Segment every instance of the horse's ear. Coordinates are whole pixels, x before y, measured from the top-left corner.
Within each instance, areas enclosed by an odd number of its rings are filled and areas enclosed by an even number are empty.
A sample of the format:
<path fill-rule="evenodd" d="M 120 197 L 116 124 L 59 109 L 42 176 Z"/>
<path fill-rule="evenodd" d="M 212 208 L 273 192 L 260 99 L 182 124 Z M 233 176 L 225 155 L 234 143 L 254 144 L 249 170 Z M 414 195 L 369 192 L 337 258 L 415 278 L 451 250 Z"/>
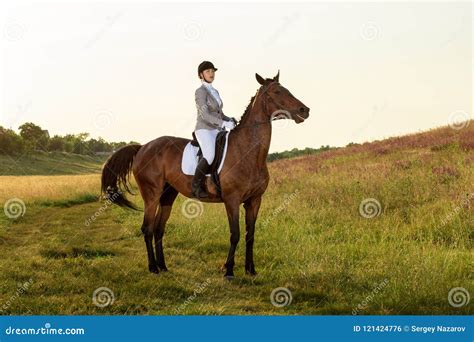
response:
<path fill-rule="evenodd" d="M 280 71 L 279 69 L 277 74 L 273 79 L 274 81 L 279 82 L 279 79 Z"/>
<path fill-rule="evenodd" d="M 257 73 L 254 75 L 256 76 L 256 80 L 257 80 L 259 84 L 263 85 L 265 84 L 265 80 Z"/>

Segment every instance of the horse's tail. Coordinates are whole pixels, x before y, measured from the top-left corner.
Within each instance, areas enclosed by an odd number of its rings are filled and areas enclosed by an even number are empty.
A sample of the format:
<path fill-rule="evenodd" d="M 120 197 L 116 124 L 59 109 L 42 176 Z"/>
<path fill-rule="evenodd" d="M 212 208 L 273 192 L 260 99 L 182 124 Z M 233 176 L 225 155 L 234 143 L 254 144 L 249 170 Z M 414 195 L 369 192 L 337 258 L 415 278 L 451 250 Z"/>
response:
<path fill-rule="evenodd" d="M 101 192 L 109 201 L 122 207 L 127 207 L 138 211 L 137 207 L 124 196 L 125 191 L 131 194 L 134 194 L 130 191 L 129 184 L 129 180 L 134 158 L 142 146 L 138 144 L 131 144 L 133 145 L 128 145 L 121 148 L 110 156 L 105 163 L 102 170 L 101 183 Z"/>

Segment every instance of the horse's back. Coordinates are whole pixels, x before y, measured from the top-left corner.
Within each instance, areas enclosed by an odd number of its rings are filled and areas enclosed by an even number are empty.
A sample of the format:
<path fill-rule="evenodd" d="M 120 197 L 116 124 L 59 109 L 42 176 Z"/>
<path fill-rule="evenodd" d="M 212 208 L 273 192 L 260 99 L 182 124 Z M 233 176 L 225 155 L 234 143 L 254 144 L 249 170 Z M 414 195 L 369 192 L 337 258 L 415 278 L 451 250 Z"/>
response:
<path fill-rule="evenodd" d="M 153 164 L 153 169 L 161 169 L 164 164 L 172 164 L 180 160 L 185 147 L 191 140 L 182 137 L 168 136 L 161 136 L 143 145 L 137 153 L 134 163 L 134 169 L 141 169 L 149 164 Z"/>
<path fill-rule="evenodd" d="M 149 142 L 142 147 L 143 151 L 152 150 L 157 152 L 170 147 L 176 149 L 174 150 L 180 149 L 178 150 L 183 151 L 187 143 L 188 143 L 192 140 L 187 138 L 172 136 L 161 136 Z"/>

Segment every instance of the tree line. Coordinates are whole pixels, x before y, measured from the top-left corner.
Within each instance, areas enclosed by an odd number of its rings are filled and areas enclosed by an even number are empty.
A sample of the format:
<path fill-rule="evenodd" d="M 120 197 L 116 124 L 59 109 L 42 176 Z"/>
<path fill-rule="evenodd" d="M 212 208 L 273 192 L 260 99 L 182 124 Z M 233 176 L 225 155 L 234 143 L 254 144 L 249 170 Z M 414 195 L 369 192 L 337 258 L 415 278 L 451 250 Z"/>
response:
<path fill-rule="evenodd" d="M 286 159 L 305 155 L 309 155 L 318 153 L 329 150 L 334 149 L 334 147 L 330 147 L 329 145 L 324 146 L 323 144 L 321 147 L 316 149 L 314 148 L 306 147 L 305 149 L 301 150 L 297 148 L 293 148 L 292 150 L 280 152 L 276 152 L 268 154 L 267 159 L 268 163 L 269 162 L 280 159 Z"/>
<path fill-rule="evenodd" d="M 121 147 L 135 142 L 108 142 L 100 137 L 98 139 L 90 138 L 89 133 L 69 134 L 63 136 L 59 135 L 50 136 L 48 131 L 31 122 L 26 122 L 18 128 L 19 134 L 12 130 L 0 126 L 0 154 L 4 154 L 13 155 L 22 153 L 35 151 L 56 152 L 65 152 L 86 155 L 93 155 L 103 153 L 112 152 Z"/>
<path fill-rule="evenodd" d="M 15 131 L 0 126 L 0 154 L 4 154 L 13 155 L 28 152 L 38 151 L 53 152 L 65 152 L 86 155 L 94 155 L 104 153 L 110 153 L 127 144 L 139 144 L 133 141 L 128 142 L 108 142 L 100 137 L 98 139 L 90 138 L 89 133 L 69 134 L 63 136 L 59 135 L 50 136 L 48 131 L 33 123 L 27 122 L 20 126 L 18 135 Z M 332 149 L 330 146 L 322 146 L 317 149 L 307 147 L 303 151 L 296 148 L 289 151 L 271 153 L 266 157 L 269 162 L 276 160 L 304 155 L 313 154 Z"/>

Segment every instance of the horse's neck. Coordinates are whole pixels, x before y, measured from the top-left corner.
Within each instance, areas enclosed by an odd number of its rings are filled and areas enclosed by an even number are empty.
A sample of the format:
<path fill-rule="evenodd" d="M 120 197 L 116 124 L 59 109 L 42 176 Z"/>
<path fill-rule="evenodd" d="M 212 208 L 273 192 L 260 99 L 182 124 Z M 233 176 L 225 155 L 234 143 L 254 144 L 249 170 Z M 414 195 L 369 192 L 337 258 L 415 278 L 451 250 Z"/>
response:
<path fill-rule="evenodd" d="M 261 100 L 257 98 L 250 112 L 240 124 L 242 127 L 236 132 L 238 140 L 242 139 L 248 147 L 244 152 L 243 150 L 241 156 L 247 160 L 249 165 L 254 163 L 255 167 L 266 167 L 266 162 L 270 145 L 272 132 L 271 123 L 266 121 L 268 120 L 263 103 Z"/>

